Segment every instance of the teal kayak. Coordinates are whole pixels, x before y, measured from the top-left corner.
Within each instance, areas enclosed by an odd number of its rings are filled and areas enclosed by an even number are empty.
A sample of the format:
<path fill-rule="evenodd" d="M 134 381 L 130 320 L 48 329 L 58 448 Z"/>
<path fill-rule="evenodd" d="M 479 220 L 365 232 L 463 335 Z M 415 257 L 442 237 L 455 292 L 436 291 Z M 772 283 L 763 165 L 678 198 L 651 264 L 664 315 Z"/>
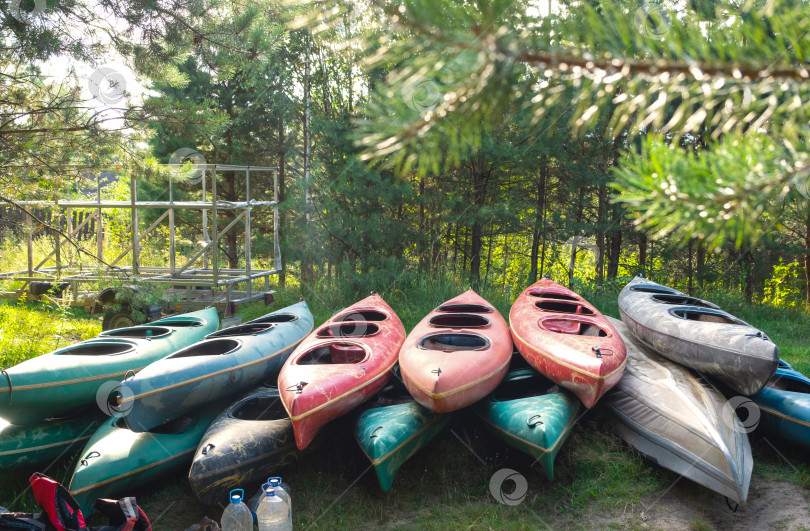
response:
<path fill-rule="evenodd" d="M 775 436 L 795 446 L 810 449 L 810 379 L 803 374 L 793 369 L 787 363 L 780 360 L 780 364 L 774 375 L 768 382 L 765 387 L 750 398 L 758 405 L 760 413 L 758 431 L 762 430 L 765 434 Z"/>
<path fill-rule="evenodd" d="M 313 317 L 304 301 L 273 312 L 253 321 L 210 334 L 202 341 L 176 352 L 150 365 L 134 376 L 122 381 L 118 405 L 128 427 L 135 431 L 147 431 L 215 399 L 228 397 L 256 386 L 278 371 L 295 348 L 313 329 Z"/>
<path fill-rule="evenodd" d="M 494 435 L 511 446 L 535 458 L 544 468 L 549 479 L 553 479 L 554 460 L 562 445 L 569 435 L 574 424 L 583 412 L 583 405 L 574 395 L 558 386 L 533 369 L 521 369 L 508 373 L 502 383 L 493 391 L 489 397 L 476 403 L 472 408 L 473 412 Z"/>
<path fill-rule="evenodd" d="M 92 404 L 61 418 L 51 418 L 29 426 L 17 426 L 0 419 L 0 469 L 47 464 L 83 446 L 106 417 L 99 408 Z"/>
<path fill-rule="evenodd" d="M 440 414 L 429 410 L 416 402 L 399 379 L 393 378 L 394 383 L 390 384 L 374 397 L 357 417 L 354 426 L 355 437 L 360 447 L 374 467 L 381 488 L 386 492 L 390 489 L 398 470 L 406 461 L 427 444 L 450 422 L 452 414 Z"/>
<path fill-rule="evenodd" d="M 115 391 L 127 373 L 136 373 L 151 363 L 169 354 L 196 342 L 217 329 L 219 321 L 215 307 L 195 312 L 169 317 L 144 325 L 104 332 L 95 338 L 33 358 L 0 372 L 0 417 L 14 424 L 24 425 L 33 424 L 86 404 L 98 403 L 100 408 L 112 414 L 106 403 L 107 396 Z"/>
<path fill-rule="evenodd" d="M 209 406 L 178 418 L 149 432 L 137 433 L 127 429 L 120 414 L 109 418 L 96 431 L 85 446 L 75 467 L 68 489 L 80 505 L 86 516 L 91 513 L 96 497 L 115 499 L 131 495 L 133 489 L 151 482 L 165 479 L 166 475 L 188 466 L 204 432 L 219 412 L 218 408 Z"/>

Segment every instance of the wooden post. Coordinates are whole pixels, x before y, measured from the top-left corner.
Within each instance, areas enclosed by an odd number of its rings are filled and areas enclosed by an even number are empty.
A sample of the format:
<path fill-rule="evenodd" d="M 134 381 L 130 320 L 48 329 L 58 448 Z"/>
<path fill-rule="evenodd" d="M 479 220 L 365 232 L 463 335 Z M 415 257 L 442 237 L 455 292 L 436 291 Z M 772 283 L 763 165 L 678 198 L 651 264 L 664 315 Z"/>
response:
<path fill-rule="evenodd" d="M 103 240 L 102 217 L 102 212 L 100 207 L 96 209 L 96 223 L 97 257 L 100 262 L 103 261 Z M 97 202 L 101 204 L 101 172 L 99 171 L 97 178 Z"/>
<path fill-rule="evenodd" d="M 245 217 L 245 265 L 246 275 L 248 278 L 246 289 L 247 297 L 250 297 L 252 293 L 252 280 L 250 279 L 251 271 L 251 211 L 250 202 L 251 198 L 250 181 L 250 167 L 248 167 L 245 172 L 246 178 L 246 201 L 247 203 Z"/>
<path fill-rule="evenodd" d="M 61 279 L 61 241 L 62 237 L 59 231 L 57 230 L 55 234 L 55 248 L 56 278 Z M 55 211 L 56 213 L 55 220 L 52 221 L 58 229 L 61 229 L 61 211 L 59 207 L 58 190 L 54 195 Z"/>
<path fill-rule="evenodd" d="M 175 241 L 175 214 L 174 210 L 171 206 L 168 211 L 169 235 L 169 250 L 170 274 L 174 277 L 176 270 Z M 169 201 L 172 205 L 174 200 L 173 193 L 173 179 L 171 174 L 169 174 Z"/>
<path fill-rule="evenodd" d="M 218 249 L 219 245 L 218 222 L 217 197 L 217 167 L 215 164 L 212 175 L 211 195 L 212 193 L 212 226 L 213 234 L 212 257 L 213 288 L 216 288 L 218 281 Z"/>
<path fill-rule="evenodd" d="M 137 184 L 134 174 L 131 178 L 130 186 L 131 198 L 131 234 L 133 246 L 132 251 L 132 259 L 133 275 L 139 275 L 139 241 L 138 230 L 139 218 L 137 209 L 135 205 L 137 200 Z"/>

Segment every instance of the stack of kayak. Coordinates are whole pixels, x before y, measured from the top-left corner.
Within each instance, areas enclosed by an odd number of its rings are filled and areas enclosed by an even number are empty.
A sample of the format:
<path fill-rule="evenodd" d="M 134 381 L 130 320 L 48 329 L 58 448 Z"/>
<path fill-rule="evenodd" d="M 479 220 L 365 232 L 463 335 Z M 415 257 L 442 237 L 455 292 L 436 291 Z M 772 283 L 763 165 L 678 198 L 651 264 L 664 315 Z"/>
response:
<path fill-rule="evenodd" d="M 115 406 L 107 401 L 110 395 L 117 396 L 121 380 L 128 374 L 137 373 L 152 362 L 202 339 L 217 328 L 219 323 L 215 308 L 163 319 L 144 325 L 103 332 L 99 336 L 26 361 L 0 372 L 0 416 L 9 423 L 0 428 L 0 467 L 9 467 L 47 463 L 88 440 L 107 416 L 116 412 Z"/>
<path fill-rule="evenodd" d="M 104 423 L 87 443 L 74 470 L 69 489 L 84 510 L 91 511 L 94 498 L 116 496 L 188 465 L 206 431 L 221 409 L 215 401 L 260 384 L 276 371 L 312 328 L 313 320 L 306 303 L 301 302 L 245 324 L 210 333 L 200 341 L 175 351 L 122 381 L 115 403 L 119 413 Z"/>
<path fill-rule="evenodd" d="M 555 458 L 583 414 L 602 403 L 620 437 L 657 463 L 739 503 L 746 501 L 752 469 L 749 424 L 740 420 L 723 393 L 747 395 L 760 409 L 762 430 L 805 448 L 810 440 L 810 380 L 779 359 L 776 347 L 764 333 L 708 302 L 639 277 L 624 288 L 618 299 L 622 322 L 605 316 L 582 296 L 546 278 L 527 287 L 512 303 L 508 325 L 495 306 L 471 290 L 438 304 L 408 334 L 396 313 L 376 292 L 339 311 L 317 328 L 304 301 L 243 324 L 215 332 L 217 317 L 212 309 L 165 319 L 144 326 L 106 332 L 99 337 L 26 362 L 0 373 L 0 415 L 12 423 L 0 425 L 0 466 L 27 465 L 53 459 L 73 445 L 85 444 L 68 488 L 86 511 L 95 497 L 115 497 L 187 466 L 191 489 L 201 502 L 212 505 L 296 462 L 326 425 L 341 417 L 349 419 L 357 443 L 374 468 L 381 488 L 389 491 L 400 468 L 452 423 L 470 418 L 499 441 L 528 455 L 553 479 Z M 43 388 L 59 397 L 43 398 Z"/>

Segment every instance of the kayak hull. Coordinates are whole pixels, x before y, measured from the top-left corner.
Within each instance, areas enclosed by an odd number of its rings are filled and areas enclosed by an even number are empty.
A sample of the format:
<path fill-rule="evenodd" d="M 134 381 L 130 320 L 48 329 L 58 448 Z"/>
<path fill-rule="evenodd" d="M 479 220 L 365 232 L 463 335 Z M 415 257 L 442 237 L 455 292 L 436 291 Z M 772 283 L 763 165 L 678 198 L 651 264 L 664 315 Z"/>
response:
<path fill-rule="evenodd" d="M 622 376 L 625 367 L 626 353 L 622 339 L 607 319 L 592 305 L 576 293 L 548 279 L 544 278 L 524 290 L 516 299 L 510 311 L 511 334 L 517 349 L 529 364 L 552 381 L 573 392 L 587 408 L 593 407 L 603 394 L 618 383 Z"/>
<path fill-rule="evenodd" d="M 23 362 L 0 373 L 0 416 L 14 424 L 26 425 L 36 423 L 86 404 L 99 403 L 99 407 L 109 414 L 115 413 L 106 404 L 107 395 L 118 388 L 118 383 L 129 373 L 139 371 L 149 364 L 199 340 L 216 329 L 219 323 L 215 307 L 166 318 L 145 325 L 103 332 L 97 337 Z"/>
<path fill-rule="evenodd" d="M 492 434 L 507 444 L 535 458 L 544 469 L 549 480 L 553 479 L 555 458 L 576 422 L 585 411 L 581 402 L 569 391 L 563 390 L 531 368 L 509 372 L 499 387 L 486 399 L 474 405 L 472 411 Z"/>
<path fill-rule="evenodd" d="M 189 473 L 189 480 L 192 490 L 199 501 L 208 505 L 215 505 L 228 499 L 229 492 L 236 488 L 243 488 L 264 482 L 268 476 L 275 475 L 281 469 L 297 461 L 299 453 L 296 447 L 292 425 L 280 401 L 278 389 L 274 387 L 259 387 L 236 400 L 213 421 L 203 436 L 195 453 Z"/>
<path fill-rule="evenodd" d="M 75 467 L 68 489 L 86 515 L 91 515 L 95 499 L 99 497 L 116 499 L 136 488 L 163 479 L 167 475 L 188 466 L 203 434 L 217 414 L 217 409 L 208 407 L 179 418 L 170 424 L 152 432 L 137 433 L 126 428 L 121 416 L 117 415 L 104 422 L 93 435 L 81 453 L 81 458 Z"/>
<path fill-rule="evenodd" d="M 619 298 L 619 308 L 623 321 L 634 335 L 663 356 L 706 375 L 715 377 L 742 395 L 752 395 L 759 391 L 775 372 L 779 359 L 777 347 L 765 334 L 709 302 L 690 297 L 678 291 L 636 276 L 621 292 Z"/>
<path fill-rule="evenodd" d="M 402 393 L 407 394 L 401 383 L 395 379 L 394 387 L 400 388 L 388 394 L 384 389 L 357 417 L 354 424 L 354 433 L 356 441 L 373 466 L 382 490 L 389 491 L 400 467 L 444 429 L 450 422 L 452 414 L 438 414 L 423 407 L 410 397 L 403 398 Z"/>
<path fill-rule="evenodd" d="M 285 408 L 292 422 L 297 446 L 301 451 L 309 445 L 317 433 L 326 423 L 353 410 L 383 388 L 389 379 L 405 335 L 404 327 L 398 317 L 379 295 L 375 293 L 332 317 L 307 337 L 289 358 L 279 373 L 279 391 Z"/>
<path fill-rule="evenodd" d="M 512 351 L 512 343 L 507 324 L 498 311 L 489 303 L 473 291 L 469 290 L 434 309 L 413 329 L 404 342 L 400 355 L 400 371 L 406 388 L 420 405 L 438 413 L 452 412 L 471 405 L 487 395 L 501 382 L 507 371 Z"/>
<path fill-rule="evenodd" d="M 774 436 L 800 448 L 810 449 L 810 379 L 801 373 L 781 364 L 766 386 L 751 398 L 757 405 L 760 411 L 759 424 L 756 429 L 761 431 L 767 436 Z"/>
<path fill-rule="evenodd" d="M 122 382 L 119 406 L 128 427 L 134 431 L 147 431 L 212 400 L 229 396 L 258 385 L 278 370 L 293 350 L 312 329 L 313 319 L 305 301 L 266 315 L 257 320 L 210 334 L 202 341 L 174 353 L 148 366 L 138 374 Z"/>
<path fill-rule="evenodd" d="M 605 398 L 606 407 L 614 416 L 614 427 L 622 439 L 658 464 L 741 504 L 746 502 L 753 465 L 753 461 L 747 431 L 721 393 L 705 380 L 696 378 L 689 370 L 658 355 L 631 334 L 628 327 L 615 320 L 614 325 L 624 337 L 628 352 L 628 366 L 624 378 Z"/>
<path fill-rule="evenodd" d="M 88 406 L 78 413 L 66 418 L 47 419 L 31 426 L 20 426 L 9 424 L 0 418 L 0 469 L 47 464 L 83 446 L 93 434 L 95 430 L 107 417 L 96 406 Z"/>

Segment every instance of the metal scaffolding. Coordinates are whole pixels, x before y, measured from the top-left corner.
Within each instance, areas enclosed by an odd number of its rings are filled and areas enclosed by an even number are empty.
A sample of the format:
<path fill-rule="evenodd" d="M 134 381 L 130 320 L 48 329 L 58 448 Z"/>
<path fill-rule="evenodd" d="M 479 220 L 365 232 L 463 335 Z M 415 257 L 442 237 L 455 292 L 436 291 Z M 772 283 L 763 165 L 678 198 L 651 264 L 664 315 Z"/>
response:
<path fill-rule="evenodd" d="M 134 174 L 130 179 L 130 201 L 102 200 L 101 172 L 97 176 L 96 199 L 64 200 L 24 200 L 15 203 L 25 210 L 27 263 L 27 270 L 0 273 L 0 279 L 23 282 L 20 287 L 11 291 L 0 292 L 0 297 L 10 299 L 52 297 L 30 288 L 46 283 L 70 287 L 71 304 L 82 305 L 89 311 L 97 310 L 99 290 L 82 288 L 90 283 L 95 285 L 130 275 L 146 282 L 167 284 L 171 286 L 169 293 L 179 300 L 171 310 L 186 311 L 213 305 L 228 315 L 241 303 L 263 299 L 267 302 L 273 301 L 268 279 L 281 271 L 281 257 L 278 236 L 278 173 L 276 167 L 241 166 L 213 164 L 196 164 L 194 170 L 201 173 L 201 201 L 174 201 L 174 179 L 169 180 L 169 201 L 139 201 L 138 184 Z M 64 235 L 57 235 L 53 250 L 40 263 L 34 264 L 32 209 L 55 209 L 67 219 L 67 228 Z M 251 214 L 256 209 L 272 208 L 273 224 L 274 269 L 254 269 L 252 262 Z M 175 213 L 178 209 L 201 211 L 203 239 L 201 248 L 182 264 L 176 264 Z M 106 209 L 128 209 L 130 213 L 130 244 L 110 263 L 103 262 L 104 242 L 104 217 L 101 212 Z M 63 263 L 62 246 L 92 220 L 96 220 L 96 257 L 100 266 L 77 265 L 67 266 Z M 140 259 L 141 241 L 162 225 L 168 222 L 168 266 L 143 266 Z M 244 222 L 244 269 L 220 268 L 219 242 L 226 235 L 235 233 L 240 222 Z M 239 201 L 224 201 L 217 198 L 217 175 L 221 172 L 244 172 L 245 198 Z M 251 172 L 273 172 L 273 200 L 256 200 L 251 197 Z M 145 230 L 140 230 L 139 212 L 146 209 L 164 210 L 162 214 Z M 92 214 L 73 228 L 71 214 L 75 209 L 92 209 Z M 220 211 L 231 211 L 236 215 L 223 229 L 219 225 Z M 263 289 L 254 291 L 252 283 L 263 279 Z M 119 265 L 128 255 L 132 257 L 130 265 Z M 181 165 L 161 165 L 167 168 L 180 170 Z M 210 180 L 210 191 L 206 188 Z"/>

